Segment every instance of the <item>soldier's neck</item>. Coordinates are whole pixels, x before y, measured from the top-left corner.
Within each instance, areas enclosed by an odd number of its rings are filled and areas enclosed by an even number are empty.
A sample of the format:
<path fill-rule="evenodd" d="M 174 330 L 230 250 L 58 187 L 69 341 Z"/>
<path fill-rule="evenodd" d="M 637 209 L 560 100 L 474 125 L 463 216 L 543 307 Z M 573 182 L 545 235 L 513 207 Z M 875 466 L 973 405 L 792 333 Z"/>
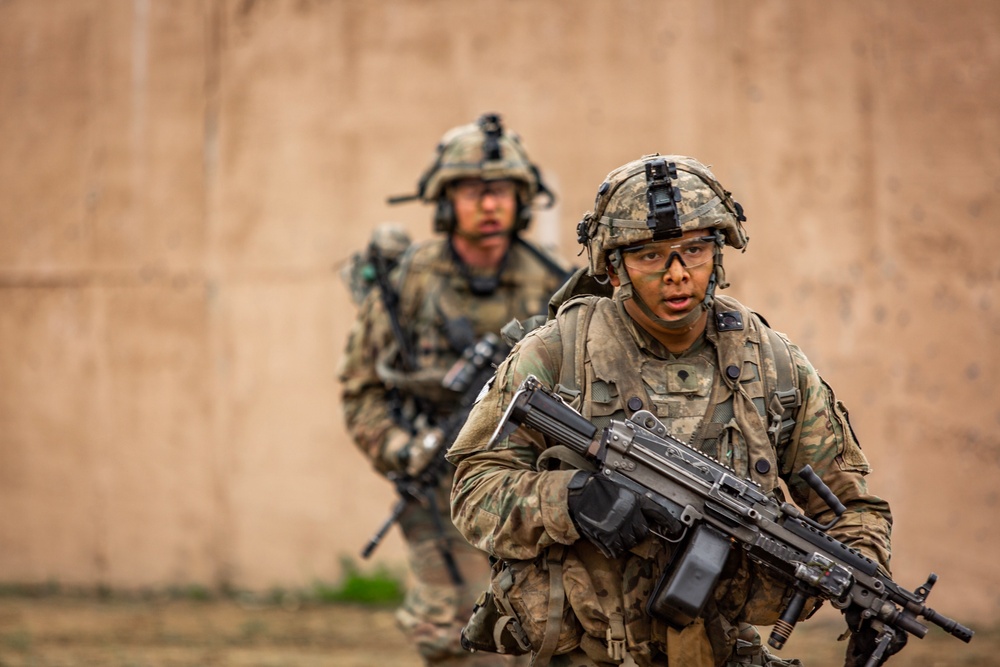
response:
<path fill-rule="evenodd" d="M 633 300 L 629 299 L 625 301 L 626 310 L 635 322 L 652 337 L 662 344 L 671 354 L 681 355 L 693 346 L 703 335 L 707 326 L 707 310 L 689 326 L 679 329 L 667 328 L 650 319 Z"/>
<path fill-rule="evenodd" d="M 478 238 L 469 238 L 464 236 L 454 235 L 451 240 L 452 246 L 457 256 L 466 266 L 475 271 L 495 271 L 500 268 L 511 244 L 511 238 L 506 235 L 501 235 Z"/>
<path fill-rule="evenodd" d="M 654 337 L 659 341 L 674 355 L 680 355 L 687 351 L 700 340 L 705 330 L 705 319 L 700 319 L 689 327 L 678 331 L 660 329 L 656 332 L 651 332 Z"/>

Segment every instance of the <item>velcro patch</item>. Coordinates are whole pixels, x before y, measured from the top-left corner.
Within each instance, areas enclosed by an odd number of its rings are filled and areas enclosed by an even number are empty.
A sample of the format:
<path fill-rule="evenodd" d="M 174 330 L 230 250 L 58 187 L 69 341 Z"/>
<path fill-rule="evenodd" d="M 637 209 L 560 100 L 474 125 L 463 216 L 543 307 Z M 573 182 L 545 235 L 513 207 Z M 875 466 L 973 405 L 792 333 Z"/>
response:
<path fill-rule="evenodd" d="M 742 314 L 738 311 L 728 311 L 726 312 L 720 312 L 715 314 L 716 322 L 717 331 L 736 331 L 745 329 Z"/>

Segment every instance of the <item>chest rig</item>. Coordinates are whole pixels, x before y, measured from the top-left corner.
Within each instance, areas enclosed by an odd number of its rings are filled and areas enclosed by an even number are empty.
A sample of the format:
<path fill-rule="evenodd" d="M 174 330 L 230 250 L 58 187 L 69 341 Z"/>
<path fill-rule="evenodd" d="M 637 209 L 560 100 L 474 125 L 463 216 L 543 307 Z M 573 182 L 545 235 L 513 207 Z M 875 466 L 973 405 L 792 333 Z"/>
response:
<path fill-rule="evenodd" d="M 441 388 L 444 376 L 466 350 L 471 349 L 484 335 L 498 331 L 513 318 L 526 319 L 544 311 L 549 297 L 558 286 L 561 276 L 553 260 L 541 261 L 543 253 L 519 238 L 511 247 L 505 270 L 499 275 L 496 287 L 488 293 L 475 293 L 469 286 L 467 278 L 459 272 L 445 239 L 437 239 L 412 246 L 403 257 L 393 279 L 399 298 L 398 315 L 404 334 L 408 338 L 414 357 L 413 370 L 403 370 L 396 361 L 395 345 L 383 350 L 377 368 L 380 378 L 389 386 L 395 387 L 405 396 L 415 396 L 447 413 L 456 399 L 454 394 Z"/>
<path fill-rule="evenodd" d="M 651 410 L 660 416 L 674 435 L 733 468 L 739 475 L 752 479 L 769 492 L 777 486 L 779 456 L 792 437 L 801 400 L 797 370 L 787 342 L 744 305 L 729 297 L 716 297 L 706 336 L 710 344 L 690 356 L 670 361 L 642 354 L 612 300 L 586 296 L 568 300 L 557 312 L 563 355 L 557 392 L 600 428 L 612 420 L 630 417 L 641 408 Z"/>

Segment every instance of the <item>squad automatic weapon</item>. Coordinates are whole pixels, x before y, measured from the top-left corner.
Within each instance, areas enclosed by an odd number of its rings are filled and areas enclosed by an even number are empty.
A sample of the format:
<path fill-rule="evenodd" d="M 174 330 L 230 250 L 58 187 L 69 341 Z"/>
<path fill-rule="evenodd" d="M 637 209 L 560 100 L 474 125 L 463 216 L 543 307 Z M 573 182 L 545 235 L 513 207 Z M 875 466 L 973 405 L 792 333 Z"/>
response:
<path fill-rule="evenodd" d="M 881 571 L 875 561 L 826 534 L 846 508 L 809 466 L 797 472 L 837 515 L 829 524 L 818 524 L 793 504 L 777 502 L 750 479 L 742 479 L 731 468 L 668 435 L 663 424 L 650 411 L 640 410 L 629 419 L 612 421 L 601 430 L 529 375 L 515 394 L 492 439 L 504 438 L 519 426 L 527 427 L 583 456 L 598 467 L 598 473 L 656 503 L 686 526 L 679 555 L 662 575 L 647 604 L 647 612 L 680 629 L 697 619 L 711 596 L 731 549 L 742 549 L 749 558 L 794 591 L 768 639 L 769 645 L 780 650 L 791 634 L 809 598 L 827 600 L 838 610 L 858 612 L 877 633 L 876 646 L 865 667 L 877 666 L 898 632 L 924 638 L 930 622 L 965 642 L 970 642 L 974 631 L 926 606 L 926 600 L 938 576 L 930 574 L 926 583 L 910 592 Z"/>

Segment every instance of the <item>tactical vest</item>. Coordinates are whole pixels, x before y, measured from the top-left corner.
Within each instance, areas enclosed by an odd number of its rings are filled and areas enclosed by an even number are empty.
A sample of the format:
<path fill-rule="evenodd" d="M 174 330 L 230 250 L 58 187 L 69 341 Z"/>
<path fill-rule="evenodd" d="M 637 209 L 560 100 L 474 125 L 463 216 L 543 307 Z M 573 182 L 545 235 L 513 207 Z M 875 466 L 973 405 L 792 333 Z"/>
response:
<path fill-rule="evenodd" d="M 475 294 L 470 291 L 466 278 L 461 275 L 444 239 L 437 239 L 411 246 L 403 257 L 393 279 L 399 298 L 398 317 L 403 330 L 410 338 L 416 370 L 404 372 L 398 362 L 396 344 L 381 350 L 376 365 L 379 376 L 386 385 L 398 388 L 404 395 L 417 396 L 433 404 L 446 414 L 454 407 L 455 395 L 441 388 L 444 375 L 469 347 L 487 333 L 496 332 L 512 318 L 527 319 L 538 313 L 544 313 L 550 296 L 559 286 L 564 274 L 553 258 L 519 237 L 511 247 L 496 289 L 491 294 Z"/>
<path fill-rule="evenodd" d="M 643 354 L 622 320 L 613 300 L 591 296 L 570 298 L 555 314 L 562 339 L 563 358 L 556 391 L 571 405 L 599 427 L 648 408 L 670 424 L 675 417 L 690 418 L 689 412 L 703 415 L 696 428 L 685 434 L 690 444 L 733 468 L 737 473 L 760 484 L 767 493 L 777 488 L 779 454 L 791 439 L 801 401 L 798 373 L 787 340 L 734 298 L 716 297 L 709 334 L 716 344 L 706 347 L 706 353 L 714 352 L 714 375 L 708 383 L 687 377 L 689 370 L 681 362 L 683 379 L 662 377 L 664 370 L 678 363 L 654 360 Z M 683 402 L 686 393 L 693 410 L 671 408 L 671 403 Z"/>
<path fill-rule="evenodd" d="M 779 453 L 792 438 L 801 401 L 798 371 L 786 339 L 736 300 L 717 296 L 707 334 L 714 345 L 706 345 L 704 352 L 713 355 L 707 377 L 672 379 L 653 376 L 659 371 L 678 365 L 642 354 L 612 299 L 590 295 L 571 297 L 559 306 L 555 316 L 562 342 L 562 358 L 555 392 L 598 427 L 646 408 L 658 414 L 671 427 L 671 403 L 692 402 L 691 413 L 703 416 L 690 433 L 689 444 L 729 464 L 737 474 L 757 482 L 765 492 L 781 493 L 777 485 Z M 541 645 L 532 657 L 532 665 L 544 664 L 580 631 L 563 616 L 565 598 L 569 596 L 562 577 L 565 548 L 558 544 L 546 551 L 544 567 L 520 564 L 522 575 L 546 578 L 547 585 L 537 581 L 530 585 L 535 599 L 547 591 L 547 617 L 541 630 Z M 522 621 L 513 613 L 508 595 L 511 587 L 498 584 L 509 580 L 515 570 L 501 561 L 495 567 L 493 590 L 497 619 L 485 626 L 498 647 L 505 632 L 523 633 Z M 772 624 L 783 595 L 783 588 L 770 589 L 767 579 L 744 580 L 743 599 L 758 611 L 756 616 L 745 607 L 746 621 Z M 606 609 L 608 627 L 605 648 L 585 645 L 594 641 L 584 633 L 581 648 L 600 656 L 604 651 L 617 662 L 625 655 L 627 621 L 622 615 Z M 589 465 L 564 447 L 551 447 L 539 454 L 537 469 L 549 469 L 560 464 L 581 468 Z M 512 322 L 504 330 L 509 340 L 520 339 L 528 327 Z M 507 652 L 519 648 L 508 635 Z M 466 631 L 477 625 L 474 617 Z M 796 664 L 775 662 L 761 664 Z"/>

